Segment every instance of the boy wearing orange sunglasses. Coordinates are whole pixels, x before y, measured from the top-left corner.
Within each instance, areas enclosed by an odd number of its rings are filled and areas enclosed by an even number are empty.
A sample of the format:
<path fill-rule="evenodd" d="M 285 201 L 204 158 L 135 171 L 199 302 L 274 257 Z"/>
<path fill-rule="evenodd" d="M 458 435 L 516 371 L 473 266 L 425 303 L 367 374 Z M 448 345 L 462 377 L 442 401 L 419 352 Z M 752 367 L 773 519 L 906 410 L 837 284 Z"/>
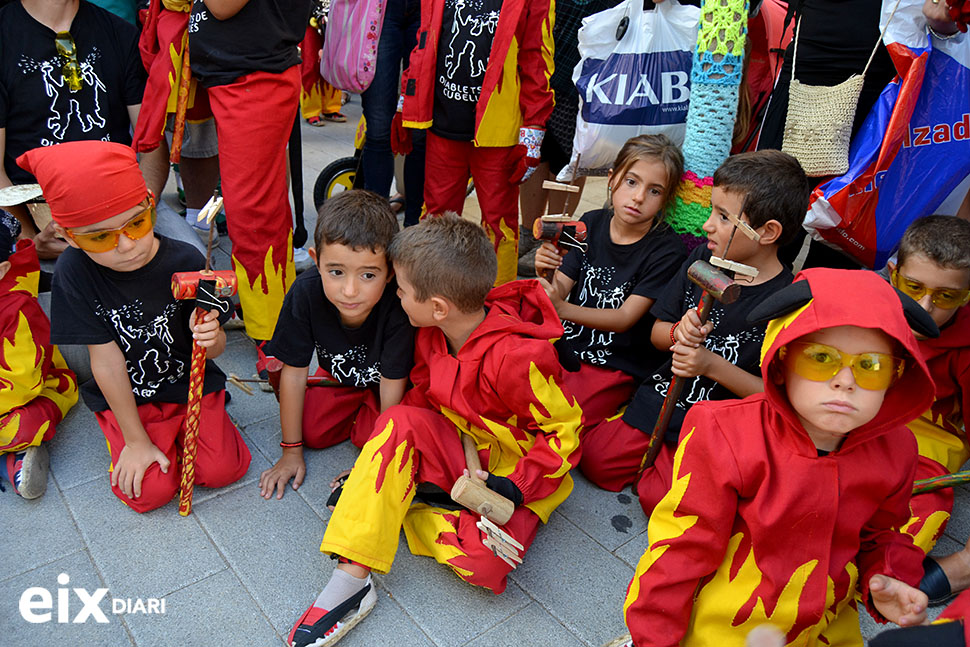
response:
<path fill-rule="evenodd" d="M 770 318 L 761 352 L 765 392 L 739 400 L 700 402 L 688 412 L 674 460 L 671 489 L 655 508 L 648 527 L 649 547 L 637 566 L 625 603 L 625 617 L 634 645 L 744 645 L 747 633 L 760 624 L 772 624 L 785 635 L 785 644 L 862 644 L 856 602 L 859 595 L 876 619 L 909 626 L 923 621 L 928 599 L 917 588 L 923 555 L 910 536 L 895 530 L 909 518 L 909 501 L 916 465 L 916 442 L 904 425 L 928 406 L 934 390 L 910 327 L 928 336 L 937 334 L 931 318 L 910 299 L 902 298 L 874 272 L 812 269 L 750 311 L 749 320 Z"/>
<path fill-rule="evenodd" d="M 170 279 L 175 272 L 201 270 L 205 260 L 192 246 L 154 234 L 155 202 L 147 189 L 131 148 L 111 142 L 81 141 L 30 150 L 19 158 L 17 163 L 38 177 L 58 232 L 70 246 L 57 261 L 52 288 L 51 338 L 54 343 L 87 345 L 93 378 L 81 386 L 82 398 L 95 415 L 107 441 L 111 459 L 110 485 L 117 497 L 139 513 L 165 505 L 175 494 L 181 481 L 178 464 L 186 406 L 193 337 L 205 348 L 210 359 L 224 351 L 226 338 L 216 311 L 195 322 L 192 301 L 173 299 Z M 225 411 L 225 375 L 209 360 L 206 367 L 197 458 L 195 464 L 197 485 L 220 488 L 241 478 L 250 463 L 250 452 Z"/>
<path fill-rule="evenodd" d="M 955 217 L 934 215 L 915 220 L 905 231 L 900 243 L 896 262 L 888 264 L 891 284 L 918 302 L 934 320 L 941 332 L 937 339 L 927 339 L 917 336 L 920 352 L 930 371 L 935 384 L 935 401 L 919 417 L 908 424 L 917 441 L 919 452 L 917 479 L 936 477 L 956 472 L 970 459 L 970 447 L 965 431 L 966 412 L 970 406 L 970 308 L 965 306 L 970 300 L 970 222 Z M 914 496 L 911 502 L 912 518 L 904 529 L 925 552 L 929 553 L 946 527 L 952 511 L 954 496 L 950 487 Z M 962 551 L 936 559 L 927 557 L 924 563 L 925 574 L 921 587 L 933 602 L 970 587 L 970 548 L 964 547 Z"/>

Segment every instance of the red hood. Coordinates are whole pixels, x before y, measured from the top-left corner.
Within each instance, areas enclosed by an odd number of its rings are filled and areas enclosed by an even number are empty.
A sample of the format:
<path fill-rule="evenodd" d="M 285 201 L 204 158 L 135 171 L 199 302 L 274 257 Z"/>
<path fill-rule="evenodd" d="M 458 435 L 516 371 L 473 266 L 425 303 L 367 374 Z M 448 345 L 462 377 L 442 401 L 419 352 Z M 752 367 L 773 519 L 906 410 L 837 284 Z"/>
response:
<path fill-rule="evenodd" d="M 919 341 L 919 348 L 925 361 L 929 362 L 939 356 L 953 350 L 966 348 L 970 342 L 970 305 L 959 308 L 951 321 L 942 327 L 938 338 Z"/>
<path fill-rule="evenodd" d="M 563 336 L 563 327 L 552 303 L 536 280 L 516 280 L 491 289 L 486 299 L 485 306 L 488 311 L 484 320 L 474 331 L 462 347 L 460 354 L 470 353 L 476 356 L 481 356 L 499 339 L 505 339 L 508 332 L 548 341 L 553 341 Z"/>
<path fill-rule="evenodd" d="M 897 341 L 901 349 L 896 352 L 906 360 L 905 372 L 888 390 L 882 407 L 874 419 L 850 433 L 843 447 L 852 446 L 915 419 L 931 405 L 934 395 L 934 385 L 915 338 L 904 316 L 899 297 L 894 289 L 876 273 L 863 270 L 839 270 L 816 268 L 800 272 L 793 282 L 808 281 L 812 298 L 803 306 L 788 314 L 772 320 L 768 325 L 762 350 L 762 372 L 766 396 L 773 409 L 796 428 L 801 430 L 805 440 L 811 442 L 798 420 L 784 392 L 769 376 L 779 348 L 800 337 L 824 328 L 847 325 L 880 330 Z"/>
<path fill-rule="evenodd" d="M 38 293 L 39 271 L 40 271 L 39 262 L 32 240 L 26 239 L 17 241 L 16 250 L 8 259 L 12 266 L 10 270 L 0 280 L 0 294 L 5 294 L 14 291 L 23 291 L 36 298 Z"/>

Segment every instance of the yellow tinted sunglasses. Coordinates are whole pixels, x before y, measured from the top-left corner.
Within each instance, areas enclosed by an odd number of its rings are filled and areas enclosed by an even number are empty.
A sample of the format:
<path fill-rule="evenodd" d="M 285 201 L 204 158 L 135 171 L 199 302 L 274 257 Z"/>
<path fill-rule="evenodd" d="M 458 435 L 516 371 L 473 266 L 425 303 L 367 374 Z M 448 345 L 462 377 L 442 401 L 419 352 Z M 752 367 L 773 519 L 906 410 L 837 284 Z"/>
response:
<path fill-rule="evenodd" d="M 779 357 L 787 367 L 798 375 L 806 379 L 819 382 L 828 380 L 837 375 L 846 366 L 850 367 L 856 383 L 859 387 L 869 390 L 885 390 L 902 374 L 905 366 L 904 360 L 885 353 L 873 352 L 850 354 L 828 345 L 815 342 L 799 342 L 795 341 L 784 346 L 779 351 Z"/>
<path fill-rule="evenodd" d="M 157 216 L 154 200 L 150 198 L 149 206 L 136 215 L 120 228 L 82 233 L 67 229 L 66 233 L 82 250 L 94 253 L 100 253 L 109 251 L 117 247 L 119 239 L 122 234 L 133 240 L 138 240 L 151 233 L 155 224 Z"/>
<path fill-rule="evenodd" d="M 936 307 L 949 310 L 966 305 L 970 300 L 970 289 L 960 290 L 949 288 L 928 289 L 923 283 L 900 274 L 894 269 L 891 273 L 891 281 L 894 287 L 918 302 L 928 292 L 931 296 L 931 301 Z"/>

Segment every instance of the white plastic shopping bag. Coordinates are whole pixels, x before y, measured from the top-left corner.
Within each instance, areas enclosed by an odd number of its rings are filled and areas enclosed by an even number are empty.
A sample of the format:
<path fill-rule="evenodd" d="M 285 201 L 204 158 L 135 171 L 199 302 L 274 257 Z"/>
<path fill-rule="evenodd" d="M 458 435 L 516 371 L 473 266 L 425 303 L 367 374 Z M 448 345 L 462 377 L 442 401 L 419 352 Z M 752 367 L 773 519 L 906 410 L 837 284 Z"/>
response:
<path fill-rule="evenodd" d="M 698 32 L 699 8 L 668 0 L 657 5 L 656 10 L 642 11 L 643 0 L 626 0 L 615 7 L 585 18 L 578 34 L 580 61 L 572 75 L 580 97 L 572 160 L 559 174 L 560 181 L 567 181 L 575 175 L 605 175 L 622 145 L 630 138 L 643 133 L 664 133 L 679 145 L 683 142 L 690 96 L 690 70 Z M 576 169 L 577 156 L 580 168 Z"/>

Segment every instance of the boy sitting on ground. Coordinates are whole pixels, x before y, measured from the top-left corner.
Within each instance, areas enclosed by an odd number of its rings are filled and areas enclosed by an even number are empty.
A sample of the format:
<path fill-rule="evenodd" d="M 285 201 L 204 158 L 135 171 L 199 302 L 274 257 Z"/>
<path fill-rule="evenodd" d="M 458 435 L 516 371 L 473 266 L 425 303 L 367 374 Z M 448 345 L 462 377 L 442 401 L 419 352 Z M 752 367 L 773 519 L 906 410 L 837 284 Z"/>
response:
<path fill-rule="evenodd" d="M 399 225 L 386 199 L 368 191 L 350 190 L 329 199 L 321 206 L 315 232 L 315 249 L 309 250 L 316 267 L 301 274 L 286 295 L 273 337 L 265 352 L 283 363 L 279 378 L 279 390 L 282 456 L 274 466 L 261 474 L 259 484 L 262 497 L 269 499 L 275 490 L 280 499 L 290 478 L 294 489 L 300 488 L 306 472 L 302 446 L 325 448 L 349 439 L 359 448 L 368 440 L 379 412 L 402 401 L 413 359 L 413 331 L 398 299 L 387 252 Z M 315 351 L 319 366 L 314 378 L 328 384 L 307 388 L 309 365 Z"/>
<path fill-rule="evenodd" d="M 933 405 L 907 425 L 916 438 L 919 454 L 916 479 L 934 478 L 957 472 L 970 458 L 970 447 L 965 430 L 966 411 L 970 404 L 970 292 L 970 222 L 950 216 L 927 216 L 911 223 L 900 241 L 897 260 L 888 264 L 892 285 L 919 302 L 941 330 L 938 338 L 928 339 L 917 333 L 919 350 L 932 375 L 936 390 Z M 936 491 L 915 495 L 911 502 L 912 520 L 902 529 L 914 538 L 914 542 L 928 554 L 946 527 L 953 508 L 954 494 L 952 488 L 943 488 Z M 924 561 L 925 575 L 920 587 L 935 602 L 970 586 L 970 548 L 965 547 L 962 551 L 936 559 L 929 557 Z"/>
<path fill-rule="evenodd" d="M 483 229 L 452 215 L 427 219 L 397 235 L 390 249 L 402 305 L 416 331 L 415 364 L 410 376 L 413 385 L 400 404 L 383 412 L 353 469 L 326 530 L 321 550 L 338 558 L 338 565 L 325 589 L 297 621 L 287 640 L 292 645 L 332 645 L 372 609 L 377 599 L 369 571 L 387 572 L 393 562 L 402 525 L 411 551 L 445 563 L 463 580 L 501 594 L 511 565 L 483 544 L 478 513 L 411 504 L 417 483 L 428 482 L 448 491 L 467 468 L 461 437 L 463 433 L 473 438 L 484 470 L 477 473 L 491 488 L 517 504 L 504 530 L 527 550 L 540 526 L 572 490 L 571 470 L 578 458 L 581 411 L 575 399 L 562 388 L 561 367 L 552 341 L 562 336 L 562 326 L 549 299 L 536 281 L 514 281 L 489 291 L 498 269 L 494 251 Z"/>
<path fill-rule="evenodd" d="M 741 647 L 749 630 L 767 622 L 781 629 L 788 645 L 862 645 L 856 601 L 859 596 L 876 620 L 918 625 L 925 617 L 927 596 L 915 588 L 922 574 L 923 552 L 899 528 L 909 517 L 909 501 L 917 462 L 916 441 L 904 425 L 925 410 L 932 401 L 933 385 L 910 328 L 929 336 L 937 333 L 931 318 L 906 296 L 902 308 L 898 294 L 874 272 L 813 269 L 750 313 L 752 318 L 773 317 L 765 336 L 762 369 L 765 392 L 740 400 L 697 403 L 685 416 L 683 437 L 673 460 L 673 486 L 655 509 L 648 528 L 649 547 L 638 564 L 624 604 L 626 621 L 636 647 L 712 644 Z"/>
<path fill-rule="evenodd" d="M 205 348 L 209 359 L 220 355 L 227 342 L 215 309 L 196 321 L 193 301 L 174 299 L 171 286 L 173 273 L 202 270 L 206 259 L 190 245 L 154 234 L 155 198 L 148 191 L 131 148 L 111 142 L 82 141 L 34 149 L 18 158 L 18 163 L 37 177 L 51 211 L 57 233 L 70 245 L 57 261 L 52 288 L 52 342 L 87 345 L 93 378 L 80 388 L 85 402 L 94 413 L 106 439 L 111 458 L 110 483 L 116 496 L 138 513 L 158 508 L 171 500 L 180 485 L 180 461 L 193 339 Z M 225 410 L 225 375 L 210 361 L 206 362 L 194 483 L 207 487 L 224 487 L 245 475 L 252 456 Z"/>

